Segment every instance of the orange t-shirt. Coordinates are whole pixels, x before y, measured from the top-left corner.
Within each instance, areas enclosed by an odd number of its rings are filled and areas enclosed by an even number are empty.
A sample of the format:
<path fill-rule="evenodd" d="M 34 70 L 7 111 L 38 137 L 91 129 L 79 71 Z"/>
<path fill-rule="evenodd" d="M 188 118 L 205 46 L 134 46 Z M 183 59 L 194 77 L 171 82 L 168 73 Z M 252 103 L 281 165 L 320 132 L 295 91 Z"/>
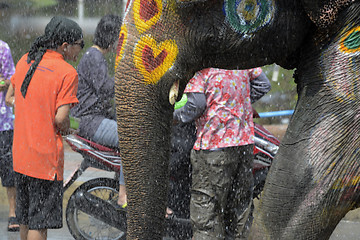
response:
<path fill-rule="evenodd" d="M 63 180 L 64 157 L 64 153 L 62 137 L 57 131 L 55 125 L 55 115 L 58 108 L 63 105 L 78 103 L 76 96 L 78 84 L 78 76 L 76 71 L 71 65 L 66 62 L 61 54 L 51 50 L 47 50 L 39 64 L 34 74 L 28 87 L 27 93 L 25 99 L 21 94 L 20 89 L 26 74 L 30 66 L 27 62 L 27 53 L 22 57 L 17 64 L 15 73 L 11 79 L 15 92 L 15 116 L 14 127 L 13 150 L 13 163 L 14 171 L 31 177 L 48 180 Z"/>

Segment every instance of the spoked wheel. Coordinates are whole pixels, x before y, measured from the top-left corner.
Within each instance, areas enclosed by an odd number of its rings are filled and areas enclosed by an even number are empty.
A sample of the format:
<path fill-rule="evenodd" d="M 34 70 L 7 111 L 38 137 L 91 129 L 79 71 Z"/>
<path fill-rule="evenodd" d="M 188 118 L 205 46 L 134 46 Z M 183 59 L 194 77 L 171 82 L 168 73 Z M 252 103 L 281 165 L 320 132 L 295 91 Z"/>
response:
<path fill-rule="evenodd" d="M 86 192 L 104 200 L 108 203 L 113 204 L 117 204 L 118 197 L 119 185 L 118 181 L 108 178 L 96 178 L 88 181 L 84 183 L 76 189 L 69 199 L 68 204 L 66 210 L 66 219 L 69 230 L 73 237 L 78 240 L 125 240 L 126 236 L 125 230 L 121 230 L 107 224 L 91 215 L 84 212 L 77 208 L 75 200 L 77 193 Z"/>

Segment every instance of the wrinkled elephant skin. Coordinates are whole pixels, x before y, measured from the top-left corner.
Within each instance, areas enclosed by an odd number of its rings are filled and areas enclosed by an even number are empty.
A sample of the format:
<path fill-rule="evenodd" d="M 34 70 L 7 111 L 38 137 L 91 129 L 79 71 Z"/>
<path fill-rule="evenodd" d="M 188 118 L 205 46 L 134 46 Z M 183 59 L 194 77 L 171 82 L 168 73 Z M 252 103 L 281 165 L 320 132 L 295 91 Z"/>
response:
<path fill-rule="evenodd" d="M 127 9 L 119 38 L 116 60 L 116 94 L 119 137 L 128 194 L 128 239 L 161 239 L 166 205 L 168 178 L 169 138 L 173 107 L 169 102 L 169 91 L 174 82 L 180 81 L 180 94 L 188 81 L 196 71 L 208 67 L 243 69 L 275 63 L 289 69 L 296 68 L 295 80 L 298 85 L 298 103 L 279 151 L 269 174 L 251 231 L 251 239 L 328 239 L 336 225 L 348 211 L 358 206 L 360 174 L 359 102 L 360 48 L 360 2 L 350 0 L 146 0 L 132 0 Z"/>

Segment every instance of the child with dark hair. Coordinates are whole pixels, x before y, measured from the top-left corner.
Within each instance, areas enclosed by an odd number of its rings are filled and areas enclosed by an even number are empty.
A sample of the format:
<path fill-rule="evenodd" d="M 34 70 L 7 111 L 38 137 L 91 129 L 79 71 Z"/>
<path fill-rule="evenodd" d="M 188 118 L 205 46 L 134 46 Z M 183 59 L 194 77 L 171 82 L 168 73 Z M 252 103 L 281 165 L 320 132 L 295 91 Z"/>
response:
<path fill-rule="evenodd" d="M 14 107 L 16 101 L 14 128 L 13 155 L 13 164 L 14 170 L 17 174 L 16 185 L 16 215 L 20 225 L 20 235 L 22 240 L 29 239 L 47 239 L 47 229 L 62 227 L 63 172 L 64 164 L 64 155 L 63 142 L 61 134 L 66 133 L 70 124 L 69 117 L 70 107 L 78 102 L 76 95 L 78 84 L 78 76 L 76 70 L 66 60 L 75 61 L 84 44 L 82 30 L 76 22 L 63 17 L 53 17 L 46 27 L 44 35 L 37 38 L 32 45 L 30 51 L 19 60 L 6 96 L 6 104 Z"/>
<path fill-rule="evenodd" d="M 114 148 L 118 148 L 118 142 L 117 127 L 115 109 L 113 104 L 114 92 L 114 78 L 108 76 L 108 65 L 104 55 L 115 50 L 121 26 L 121 17 L 114 15 L 105 15 L 99 22 L 96 29 L 93 41 L 94 45 L 88 49 L 81 59 L 77 68 L 79 76 L 79 87 L 77 97 L 80 103 L 71 110 L 71 115 L 80 119 L 79 130 L 79 135 L 103 145 Z M 126 198 L 124 176 L 121 168 L 120 174 L 119 205 L 126 208 Z"/>
<path fill-rule="evenodd" d="M 102 49 L 105 49 L 112 50 L 111 47 L 117 42 L 120 28 L 122 22 L 120 17 L 115 15 L 110 14 L 103 17 L 102 17 L 97 26 L 95 32 L 93 42 L 94 44 Z"/>

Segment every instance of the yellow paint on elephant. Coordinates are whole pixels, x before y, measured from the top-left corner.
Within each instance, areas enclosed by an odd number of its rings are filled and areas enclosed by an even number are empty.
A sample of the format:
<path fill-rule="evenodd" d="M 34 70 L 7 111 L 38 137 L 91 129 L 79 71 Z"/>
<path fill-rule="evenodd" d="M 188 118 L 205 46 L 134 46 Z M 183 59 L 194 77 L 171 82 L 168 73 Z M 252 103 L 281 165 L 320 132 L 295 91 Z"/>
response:
<path fill-rule="evenodd" d="M 337 179 L 333 185 L 333 187 L 331 188 L 338 190 L 342 189 L 346 187 L 354 187 L 358 185 L 359 185 L 360 180 L 360 176 L 357 176 L 351 179 L 345 179 L 347 180 L 341 179 Z"/>
<path fill-rule="evenodd" d="M 115 68 L 115 72 L 117 68 L 117 67 L 123 56 L 124 52 L 124 46 L 126 45 L 128 33 L 127 30 L 125 23 L 124 25 L 122 25 L 119 35 L 118 43 L 116 51 Z"/>
<path fill-rule="evenodd" d="M 360 26 L 357 26 L 346 33 L 344 37 L 341 38 L 340 45 L 340 49 L 342 52 L 351 53 L 359 52 L 360 50 Z"/>
<path fill-rule="evenodd" d="M 178 54 L 178 48 L 176 42 L 173 40 L 167 40 L 159 43 L 149 35 L 147 35 L 142 37 L 135 47 L 134 54 L 134 63 L 136 67 L 143 76 L 146 83 L 152 84 L 156 84 L 161 78 L 173 65 L 176 58 Z"/>
<path fill-rule="evenodd" d="M 151 28 L 154 24 L 158 22 L 162 13 L 162 1 L 160 0 L 135 0 L 134 2 L 133 9 L 135 25 L 140 34 L 141 34 Z"/>

